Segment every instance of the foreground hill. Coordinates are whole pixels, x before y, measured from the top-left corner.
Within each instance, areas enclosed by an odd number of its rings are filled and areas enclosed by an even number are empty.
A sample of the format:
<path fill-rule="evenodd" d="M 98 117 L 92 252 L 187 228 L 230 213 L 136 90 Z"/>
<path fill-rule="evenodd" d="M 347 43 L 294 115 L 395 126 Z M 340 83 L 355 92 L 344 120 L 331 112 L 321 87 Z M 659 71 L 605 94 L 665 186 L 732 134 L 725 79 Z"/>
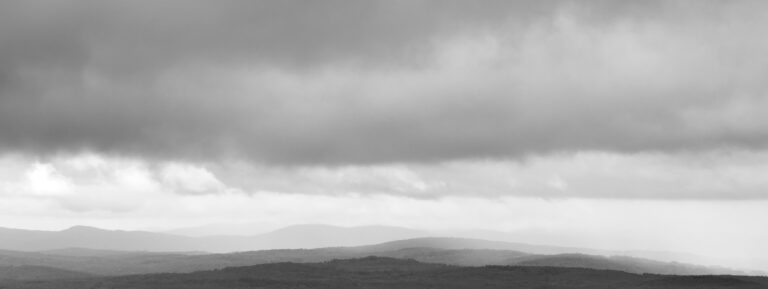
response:
<path fill-rule="evenodd" d="M 760 277 L 728 276 L 688 276 L 642 275 L 616 271 L 573 268 L 503 266 L 465 267 L 422 263 L 412 260 L 374 257 L 350 260 L 337 260 L 319 263 L 276 263 L 181 274 L 158 274 L 118 277 L 32 282 L 10 281 L 0 283 L 0 287 L 10 289 L 125 288 L 190 288 L 194 289 L 233 288 L 331 288 L 337 289 L 354 288 L 489 288 L 597 288 L 768 288 L 768 279 Z"/>
<path fill-rule="evenodd" d="M 443 238 L 420 238 L 385 243 L 367 246 L 306 249 L 265 250 L 223 254 L 202 254 L 198 252 L 178 253 L 108 251 L 85 249 L 67 249 L 36 252 L 0 251 L 0 266 L 43 266 L 73 270 L 100 275 L 121 275 L 159 273 L 183 273 L 232 267 L 284 262 L 304 263 L 323 262 L 335 259 L 347 259 L 374 256 L 416 260 L 420 262 L 464 266 L 508 265 L 566 267 L 619 270 L 634 273 L 675 274 L 682 275 L 725 274 L 744 274 L 739 272 L 678 263 L 669 263 L 629 257 L 607 257 L 595 255 L 575 254 L 558 254 L 554 255 L 534 254 L 502 248 L 516 248 L 518 244 L 469 239 Z"/>

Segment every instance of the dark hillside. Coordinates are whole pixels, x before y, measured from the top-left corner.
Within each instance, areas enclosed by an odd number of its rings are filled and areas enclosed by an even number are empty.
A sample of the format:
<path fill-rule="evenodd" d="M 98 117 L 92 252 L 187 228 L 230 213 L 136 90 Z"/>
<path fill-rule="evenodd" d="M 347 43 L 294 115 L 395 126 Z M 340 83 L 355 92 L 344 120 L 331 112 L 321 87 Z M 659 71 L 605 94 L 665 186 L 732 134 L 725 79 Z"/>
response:
<path fill-rule="evenodd" d="M 330 289 L 365 288 L 381 289 L 388 288 L 420 289 L 425 288 L 471 288 L 480 289 L 511 288 L 530 288 L 575 289 L 641 288 L 645 289 L 660 288 L 732 288 L 768 288 L 766 278 L 734 276 L 689 276 L 641 275 L 617 271 L 571 268 L 506 266 L 464 267 L 422 263 L 412 260 L 375 257 L 367 257 L 362 259 L 339 260 L 317 263 L 277 263 L 243 267 L 237 267 L 183 274 L 158 274 L 41 282 L 4 282 L 0 288 L 11 289 L 128 288 L 135 289 L 152 288 L 156 289 L 187 288 L 195 289 L 236 288 L 326 288 Z"/>

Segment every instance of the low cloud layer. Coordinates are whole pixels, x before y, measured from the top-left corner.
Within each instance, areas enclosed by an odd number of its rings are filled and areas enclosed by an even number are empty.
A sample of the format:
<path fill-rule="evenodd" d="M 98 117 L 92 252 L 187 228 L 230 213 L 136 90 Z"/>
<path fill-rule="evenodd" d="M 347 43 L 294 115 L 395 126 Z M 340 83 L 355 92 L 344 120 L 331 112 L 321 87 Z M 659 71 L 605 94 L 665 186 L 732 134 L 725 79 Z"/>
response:
<path fill-rule="evenodd" d="M 163 230 L 205 224 L 251 224 L 251 228 L 267 231 L 289 225 L 307 223 L 322 223 L 349 226 L 383 224 L 430 230 L 493 230 L 510 232 L 517 242 L 625 250 L 642 249 L 679 251 L 735 259 L 731 264 L 751 268 L 766 268 L 764 250 L 768 233 L 761 224 L 768 216 L 766 199 L 718 201 L 693 199 L 678 200 L 638 199 L 644 189 L 654 189 L 653 183 L 661 183 L 656 192 L 669 189 L 668 184 L 700 184 L 696 179 L 714 178 L 706 183 L 721 183 L 720 188 L 762 184 L 762 192 L 766 192 L 765 178 L 759 179 L 752 172 L 765 168 L 766 155 L 726 154 L 716 157 L 691 156 L 686 159 L 672 159 L 662 156 L 623 156 L 596 154 L 536 160 L 527 165 L 499 163 L 453 164 L 442 167 L 389 167 L 316 170 L 297 173 L 275 171 L 249 174 L 251 178 L 261 180 L 262 186 L 270 180 L 287 183 L 293 181 L 298 193 L 291 194 L 280 191 L 255 191 L 247 193 L 231 188 L 236 183 L 217 169 L 188 164 L 174 163 L 153 165 L 124 159 L 106 159 L 89 155 L 38 162 L 20 157 L 1 157 L 0 163 L 0 227 L 58 230 L 78 224 L 114 229 L 144 229 Z M 407 192 L 373 193 L 409 187 L 424 188 L 439 179 L 445 184 L 470 184 L 482 194 L 464 194 L 451 190 L 438 198 L 412 198 Z M 596 167 L 592 180 L 603 177 L 607 189 L 623 186 L 634 199 L 621 199 L 622 194 L 609 190 L 602 193 L 606 198 L 584 197 L 564 198 L 550 192 L 566 195 L 585 194 L 580 180 L 591 179 L 580 166 Z M 490 190 L 514 186 L 538 189 L 547 198 L 513 194 L 486 197 Z M 327 189 L 358 191 L 358 193 L 322 193 L 307 190 L 312 184 Z M 739 190 L 725 190 L 719 195 L 740 194 Z M 628 171 L 629 178 L 617 178 L 618 171 Z M 666 177 L 657 171 L 658 167 L 668 168 Z M 712 165 L 717 165 L 719 173 L 709 171 Z M 644 183 L 637 179 L 664 181 Z M 419 193 L 437 193 L 433 188 Z"/>
<path fill-rule="evenodd" d="M 253 1 L 5 1 L 0 8 L 0 147 L 6 151 L 44 154 L 88 151 L 145 158 L 207 161 L 243 157 L 255 163 L 315 165 L 365 165 L 377 163 L 443 161 L 490 158 L 520 158 L 563 151 L 673 152 L 727 148 L 763 150 L 768 144 L 767 42 L 760 32 L 768 25 L 768 6 L 762 1 L 702 1 L 621 3 L 605 2 L 538 1 L 529 3 L 492 2 L 370 1 L 359 2 Z"/>
<path fill-rule="evenodd" d="M 131 215 L 157 200 L 169 200 L 219 195 L 251 197 L 263 193 L 344 198 L 363 198 L 387 196 L 427 201 L 437 201 L 447 198 L 470 198 L 490 200 L 512 197 L 551 200 L 587 199 L 610 200 L 734 201 L 743 200 L 768 200 L 768 152 L 719 151 L 706 153 L 666 154 L 621 154 L 598 152 L 587 152 L 531 158 L 524 162 L 504 161 L 460 161 L 432 164 L 361 165 L 283 167 L 256 165 L 245 162 L 191 163 L 179 162 L 148 162 L 134 159 L 108 158 L 96 155 L 82 155 L 38 160 L 17 156 L 7 156 L 0 159 L 0 199 L 27 201 L 78 213 L 98 212 Z"/>

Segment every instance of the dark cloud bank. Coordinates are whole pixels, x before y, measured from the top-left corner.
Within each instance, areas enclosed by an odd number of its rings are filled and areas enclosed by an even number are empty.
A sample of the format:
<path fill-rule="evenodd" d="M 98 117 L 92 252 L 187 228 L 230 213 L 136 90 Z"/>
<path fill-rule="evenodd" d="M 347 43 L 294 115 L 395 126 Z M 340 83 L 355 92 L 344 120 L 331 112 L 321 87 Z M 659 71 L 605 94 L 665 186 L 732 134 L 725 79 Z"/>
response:
<path fill-rule="evenodd" d="M 762 35 L 768 8 L 764 1 L 698 2 L 641 2 L 637 3 L 533 1 L 265 1 L 4 1 L 0 6 L 0 146 L 6 151 L 44 153 L 86 150 L 151 157 L 205 159 L 242 156 L 261 162 L 292 164 L 343 164 L 523 156 L 528 154 L 578 150 L 663 151 L 721 148 L 764 148 L 768 143 L 767 42 Z"/>

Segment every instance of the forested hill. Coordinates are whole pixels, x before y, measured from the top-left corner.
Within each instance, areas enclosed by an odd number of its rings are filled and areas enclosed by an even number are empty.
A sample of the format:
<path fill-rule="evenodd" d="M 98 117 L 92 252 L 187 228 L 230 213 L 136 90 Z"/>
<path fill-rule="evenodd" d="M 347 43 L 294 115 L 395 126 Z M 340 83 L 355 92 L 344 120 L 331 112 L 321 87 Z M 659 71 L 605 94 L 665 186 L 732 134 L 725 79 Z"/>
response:
<path fill-rule="evenodd" d="M 676 276 L 628 273 L 618 271 L 571 268 L 506 266 L 464 267 L 422 263 L 412 260 L 377 257 L 367 257 L 358 259 L 340 260 L 318 263 L 277 263 L 243 267 L 234 267 L 217 270 L 180 274 L 155 274 L 68 280 L 28 282 L 16 281 L 6 281 L 0 287 L 6 289 L 131 288 L 135 289 L 148 288 L 158 289 L 171 288 L 209 289 L 220 288 L 320 288 L 334 289 L 357 288 L 413 288 L 477 288 L 554 288 L 588 288 L 592 289 L 617 288 L 768 288 L 768 278 L 740 276 Z"/>

